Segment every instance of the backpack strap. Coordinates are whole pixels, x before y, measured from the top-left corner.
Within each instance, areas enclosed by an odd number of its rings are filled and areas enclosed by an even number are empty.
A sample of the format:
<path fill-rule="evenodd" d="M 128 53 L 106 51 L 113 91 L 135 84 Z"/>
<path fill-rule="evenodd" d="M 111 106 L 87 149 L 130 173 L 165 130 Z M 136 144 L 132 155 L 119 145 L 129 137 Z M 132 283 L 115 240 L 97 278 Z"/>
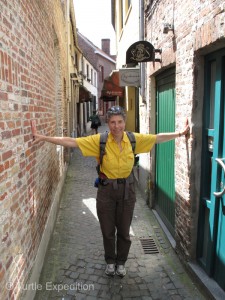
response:
<path fill-rule="evenodd" d="M 128 137 L 131 144 L 133 153 L 135 154 L 136 141 L 134 133 L 129 131 L 126 131 L 126 133 Z"/>
<path fill-rule="evenodd" d="M 100 165 L 102 164 L 103 158 L 103 157 L 105 153 L 106 142 L 108 137 L 108 133 L 107 131 L 105 132 L 100 134 Z"/>

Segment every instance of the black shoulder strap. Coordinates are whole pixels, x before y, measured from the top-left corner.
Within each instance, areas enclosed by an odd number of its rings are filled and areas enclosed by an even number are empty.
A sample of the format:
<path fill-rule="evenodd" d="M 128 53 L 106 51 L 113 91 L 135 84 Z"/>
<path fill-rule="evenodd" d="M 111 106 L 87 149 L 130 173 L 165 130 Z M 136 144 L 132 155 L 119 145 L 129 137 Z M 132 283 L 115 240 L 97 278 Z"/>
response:
<path fill-rule="evenodd" d="M 133 153 L 135 153 L 136 140 L 135 137 L 134 133 L 129 131 L 126 131 L 126 133 L 128 137 L 131 144 Z"/>
<path fill-rule="evenodd" d="M 102 164 L 104 153 L 105 155 L 105 150 L 106 142 L 108 137 L 108 133 L 107 131 L 103 133 L 100 133 L 100 165 Z"/>

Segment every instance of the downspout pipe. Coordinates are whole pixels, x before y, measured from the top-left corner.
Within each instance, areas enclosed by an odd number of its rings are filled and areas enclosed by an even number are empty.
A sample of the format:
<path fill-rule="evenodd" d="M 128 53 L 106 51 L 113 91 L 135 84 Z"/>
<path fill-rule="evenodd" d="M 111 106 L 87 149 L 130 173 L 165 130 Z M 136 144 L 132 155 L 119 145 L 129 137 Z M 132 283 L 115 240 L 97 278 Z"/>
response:
<path fill-rule="evenodd" d="M 142 41 L 144 40 L 144 0 L 139 0 L 139 40 Z M 142 98 L 142 102 L 146 103 L 146 94 L 145 96 L 146 91 L 145 86 L 146 68 L 146 63 L 141 63 L 140 66 L 141 85 L 140 88 L 140 94 Z"/>

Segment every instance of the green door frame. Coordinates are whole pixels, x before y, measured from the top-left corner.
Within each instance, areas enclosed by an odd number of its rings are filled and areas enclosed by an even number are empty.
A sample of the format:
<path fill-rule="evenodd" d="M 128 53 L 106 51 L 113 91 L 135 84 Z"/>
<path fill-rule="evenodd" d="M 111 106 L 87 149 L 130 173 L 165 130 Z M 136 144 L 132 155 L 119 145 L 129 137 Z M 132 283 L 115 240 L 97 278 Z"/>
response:
<path fill-rule="evenodd" d="M 224 173 L 218 163 L 218 158 L 225 158 L 225 144 L 224 140 L 225 116 L 224 108 L 225 80 L 225 49 L 223 49 L 205 57 L 205 82 L 203 126 L 202 170 L 201 181 L 201 194 L 199 216 L 199 224 L 197 256 L 200 264 L 210 276 L 218 277 L 220 282 L 220 275 L 215 274 L 216 266 L 215 261 L 217 256 L 219 236 L 218 235 L 218 226 L 221 226 L 222 222 L 221 217 L 221 204 L 224 199 L 220 197 L 216 197 L 215 192 L 221 191 L 221 183 L 224 182 Z M 224 281 L 222 279 L 222 287 L 225 287 Z"/>
<path fill-rule="evenodd" d="M 175 219 L 175 182 L 174 159 L 174 153 L 175 145 L 174 141 L 169 141 L 171 142 L 161 144 L 156 146 L 156 209 L 165 224 L 172 235 L 174 235 Z M 175 68 L 172 68 L 156 77 L 156 133 L 163 132 L 171 132 L 175 131 Z"/>

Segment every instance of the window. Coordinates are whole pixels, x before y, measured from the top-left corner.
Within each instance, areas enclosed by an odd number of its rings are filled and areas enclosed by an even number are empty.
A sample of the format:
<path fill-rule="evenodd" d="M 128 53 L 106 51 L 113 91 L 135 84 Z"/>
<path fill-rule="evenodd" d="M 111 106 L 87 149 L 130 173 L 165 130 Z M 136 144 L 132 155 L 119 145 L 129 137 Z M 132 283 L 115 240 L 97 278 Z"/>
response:
<path fill-rule="evenodd" d="M 94 72 L 94 85 L 96 88 L 97 84 L 97 79 L 96 72 Z"/>
<path fill-rule="evenodd" d="M 100 65 L 99 68 L 99 72 L 100 70 L 99 75 L 99 81 L 103 82 L 104 80 L 104 67 Z"/>
<path fill-rule="evenodd" d="M 75 57 L 74 61 L 76 68 L 78 65 L 78 57 L 76 51 L 75 53 Z"/>
<path fill-rule="evenodd" d="M 91 82 L 93 85 L 93 69 L 91 69 Z"/>
<path fill-rule="evenodd" d="M 86 68 L 86 74 L 88 80 L 89 77 L 89 65 L 87 63 Z"/>
<path fill-rule="evenodd" d="M 81 65 L 81 69 L 83 75 L 84 73 L 84 59 L 82 58 Z"/>

